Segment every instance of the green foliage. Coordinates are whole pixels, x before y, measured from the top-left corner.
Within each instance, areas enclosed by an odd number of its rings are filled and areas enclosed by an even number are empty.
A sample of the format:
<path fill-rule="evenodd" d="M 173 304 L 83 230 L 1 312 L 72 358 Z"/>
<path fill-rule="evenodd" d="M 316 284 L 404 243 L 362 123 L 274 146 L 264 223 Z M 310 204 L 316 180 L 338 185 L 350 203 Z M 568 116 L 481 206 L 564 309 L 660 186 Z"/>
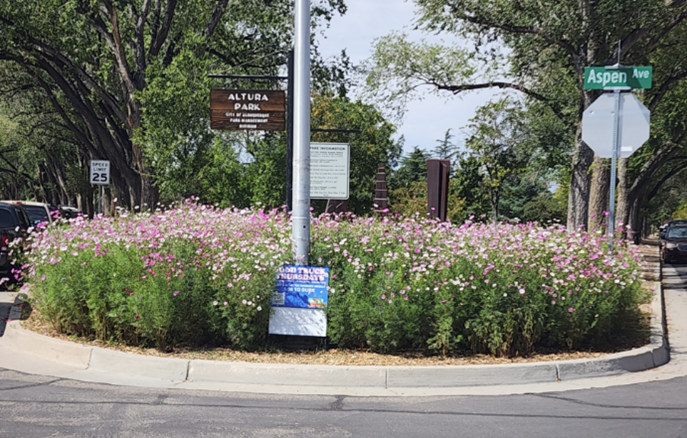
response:
<path fill-rule="evenodd" d="M 524 144 L 528 136 L 527 129 L 522 122 L 522 110 L 514 100 L 507 97 L 496 102 L 491 102 L 478 109 L 475 117 L 471 119 L 467 128 L 470 136 L 466 143 L 469 155 L 474 158 L 478 166 L 478 171 L 482 179 L 481 184 L 488 196 L 492 210 L 492 220 L 496 221 L 498 217 L 502 192 L 505 181 L 508 177 L 522 172 L 527 160 Z"/>
<path fill-rule="evenodd" d="M 78 220 L 70 226 L 49 226 L 46 233 L 35 236 L 30 259 L 33 267 L 32 297 L 43 318 L 60 332 L 117 343 L 157 348 L 163 350 L 184 345 L 195 346 L 225 344 L 244 349 L 252 349 L 264 345 L 269 317 L 269 292 L 274 288 L 276 268 L 285 262 L 290 252 L 284 217 L 276 212 L 221 210 L 187 203 L 179 208 L 153 214 L 139 214 L 132 217 L 106 218 L 90 221 Z"/>
<path fill-rule="evenodd" d="M 576 348 L 597 346 L 610 339 L 614 327 L 646 298 L 639 288 L 636 263 L 630 254 L 622 253 L 611 280 L 603 280 L 591 265 L 604 269 L 603 239 L 579 238 L 567 235 L 559 226 L 546 229 L 528 225 L 464 225 L 460 227 L 412 218 L 396 218 L 379 222 L 371 218 L 336 222 L 325 219 L 316 225 L 317 237 L 313 242 L 311 257 L 319 265 L 329 266 L 331 274 L 328 315 L 330 340 L 340 347 L 365 348 L 384 353 L 408 350 L 423 350 L 431 354 L 486 353 L 501 356 L 527 355 L 537 347 Z"/>
<path fill-rule="evenodd" d="M 672 218 L 677 220 L 678 219 L 687 219 L 687 200 L 683 200 L 680 204 L 674 211 L 672 214 Z"/>
<path fill-rule="evenodd" d="M 361 132 L 346 134 L 312 132 L 312 141 L 323 142 L 350 143 L 350 196 L 347 203 L 348 210 L 357 214 L 369 214 L 373 207 L 375 189 L 376 175 L 379 163 L 383 163 L 389 168 L 395 164 L 401 153 L 401 145 L 391 138 L 397 128 L 385 119 L 379 111 L 372 106 L 358 101 L 354 102 L 346 98 L 317 95 L 313 97 L 311 112 L 311 128 L 357 130 Z"/>
<path fill-rule="evenodd" d="M 427 160 L 431 157 L 430 153 L 415 146 L 411 152 L 406 156 L 402 157 L 400 161 L 400 166 L 392 172 L 388 179 L 390 189 L 393 190 L 403 187 L 408 188 L 417 183 L 422 181 L 427 182 Z"/>
<path fill-rule="evenodd" d="M 499 356 L 527 355 L 542 345 L 558 348 L 593 348 L 609 340 L 621 320 L 645 299 L 639 288 L 638 269 L 631 247 L 609 256 L 603 248 L 605 239 L 567 233 L 560 227 L 544 228 L 532 225 L 482 224 L 458 225 L 414 218 L 355 218 L 350 214 L 337 219 L 324 216 L 313 220 L 311 258 L 313 264 L 330 267 L 328 322 L 328 338 L 341 348 L 361 348 L 384 353 L 413 350 L 429 354 L 487 353 Z M 274 287 L 276 269 L 290 258 L 287 215 L 273 210 L 222 210 L 189 203 L 164 212 L 84 221 L 49 227 L 46 232 L 35 236 L 29 256 L 33 304 L 57 331 L 117 343 L 168 349 L 180 346 L 229 345 L 239 349 L 264 348 L 269 316 L 269 296 Z"/>

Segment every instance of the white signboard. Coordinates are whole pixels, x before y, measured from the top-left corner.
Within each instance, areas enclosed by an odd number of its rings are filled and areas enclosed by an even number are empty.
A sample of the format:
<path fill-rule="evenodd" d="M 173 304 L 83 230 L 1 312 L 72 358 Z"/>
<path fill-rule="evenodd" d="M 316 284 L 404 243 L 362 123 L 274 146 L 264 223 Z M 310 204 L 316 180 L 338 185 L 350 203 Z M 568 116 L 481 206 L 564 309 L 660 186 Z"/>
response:
<path fill-rule="evenodd" d="M 349 198 L 350 149 L 349 144 L 329 143 L 311 143 L 310 148 L 310 199 L 332 199 L 345 200 Z"/>
<path fill-rule="evenodd" d="M 615 102 L 614 94 L 608 93 L 600 95 L 583 113 L 582 128 L 582 140 L 601 158 L 611 158 L 613 153 L 613 137 Z M 619 105 L 619 117 L 618 121 L 619 127 L 618 137 L 619 145 L 618 158 L 627 158 L 648 140 L 650 135 L 650 112 L 632 93 L 621 93 Z"/>
<path fill-rule="evenodd" d="M 268 334 L 303 336 L 322 337 L 326 337 L 327 319 L 325 310 L 321 309 L 287 308 L 289 307 L 274 307 L 270 316 Z"/>
<path fill-rule="evenodd" d="M 90 163 L 90 183 L 96 185 L 110 185 L 110 161 L 102 160 L 91 160 Z"/>

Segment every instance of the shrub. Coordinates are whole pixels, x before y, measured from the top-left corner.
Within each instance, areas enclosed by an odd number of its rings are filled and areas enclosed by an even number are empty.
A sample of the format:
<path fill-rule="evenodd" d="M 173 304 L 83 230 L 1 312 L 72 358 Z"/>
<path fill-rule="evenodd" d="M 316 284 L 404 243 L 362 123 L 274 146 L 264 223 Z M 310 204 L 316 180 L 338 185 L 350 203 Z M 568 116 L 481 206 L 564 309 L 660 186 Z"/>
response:
<path fill-rule="evenodd" d="M 486 353 L 497 355 L 526 355 L 539 346 L 574 348 L 594 346 L 609 339 L 624 316 L 645 299 L 639 288 L 637 258 L 628 247 L 608 255 L 603 238 L 552 226 L 465 223 L 459 226 L 414 217 L 366 218 L 345 215 L 336 217 L 324 216 L 313 220 L 310 264 L 330 267 L 330 296 L 328 313 L 328 335 L 332 343 L 344 348 L 362 348 L 385 353 L 412 350 L 433 354 Z M 110 341 L 165 349 L 179 345 L 228 344 L 236 348 L 252 349 L 264 346 L 269 318 L 269 299 L 278 266 L 291 261 L 290 223 L 287 215 L 280 211 L 218 209 L 189 202 L 164 212 L 92 220 L 75 219 L 69 227 L 50 227 L 35 236 L 29 256 L 35 306 L 58 331 Z"/>
<path fill-rule="evenodd" d="M 265 340 L 269 311 L 269 297 L 275 281 L 274 271 L 290 258 L 290 240 L 285 216 L 275 211 L 221 210 L 189 202 L 165 212 L 108 218 L 99 217 L 91 222 L 79 217 L 66 228 L 49 228 L 34 237 L 31 256 L 36 308 L 59 331 L 111 341 L 141 345 L 152 345 L 162 349 L 181 344 L 197 345 L 228 342 L 239 348 L 255 348 Z"/>
<path fill-rule="evenodd" d="M 468 223 L 459 226 L 414 218 L 375 219 L 350 217 L 344 218 L 323 217 L 315 221 L 311 262 L 329 266 L 332 273 L 329 315 L 329 336 L 334 343 L 347 347 L 365 347 L 382 352 L 421 348 L 443 353 L 465 351 L 498 355 L 529 354 L 538 344 L 562 348 L 575 348 L 592 345 L 607 340 L 622 316 L 636 307 L 645 298 L 640 291 L 636 256 L 627 248 L 613 254 L 606 253 L 604 239 L 580 232 L 570 233 L 560 225 L 544 228 L 532 223 L 519 225 Z"/>

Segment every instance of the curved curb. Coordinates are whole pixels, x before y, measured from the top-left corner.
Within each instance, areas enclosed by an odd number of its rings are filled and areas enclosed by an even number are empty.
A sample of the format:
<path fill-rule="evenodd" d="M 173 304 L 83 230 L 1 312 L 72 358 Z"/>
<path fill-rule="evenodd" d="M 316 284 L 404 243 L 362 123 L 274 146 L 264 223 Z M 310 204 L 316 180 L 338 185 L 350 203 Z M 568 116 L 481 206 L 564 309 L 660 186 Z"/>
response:
<path fill-rule="evenodd" d="M 614 376 L 648 370 L 665 364 L 670 360 L 663 288 L 660 279 L 661 263 L 651 305 L 652 310 L 650 343 L 642 347 L 593 359 L 489 365 L 435 366 L 358 366 L 267 364 L 182 359 L 137 355 L 50 338 L 22 328 L 19 321 L 15 320 L 7 324 L 4 336 L 0 338 L 0 347 L 23 353 L 50 363 L 78 371 L 73 377 L 78 380 L 126 382 L 133 377 L 153 385 L 158 382 L 175 385 L 189 383 L 212 387 L 227 385 L 283 388 L 346 388 L 366 390 L 442 389 L 568 382 L 583 379 Z"/>
<path fill-rule="evenodd" d="M 393 389 L 416 388 L 445 388 L 548 383 L 598 377 L 605 377 L 647 370 L 668 363 L 669 351 L 664 329 L 664 308 L 661 284 L 657 282 L 657 289 L 652 302 L 651 336 L 649 345 L 628 351 L 591 359 L 513 364 L 449 366 L 352 366 L 264 364 L 164 358 L 131 354 L 54 339 L 23 329 L 17 320 L 10 322 L 0 344 L 14 350 L 18 350 L 48 361 L 70 366 L 97 375 L 137 376 L 146 379 L 155 379 L 174 383 L 195 382 L 247 385 L 276 385 L 290 387 L 336 387 Z"/>

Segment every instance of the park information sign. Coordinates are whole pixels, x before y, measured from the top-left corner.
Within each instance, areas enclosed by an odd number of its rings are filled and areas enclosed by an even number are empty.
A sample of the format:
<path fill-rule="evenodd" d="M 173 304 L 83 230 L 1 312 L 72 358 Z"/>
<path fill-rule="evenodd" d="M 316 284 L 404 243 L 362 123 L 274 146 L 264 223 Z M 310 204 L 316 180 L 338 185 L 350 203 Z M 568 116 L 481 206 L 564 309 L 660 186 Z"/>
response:
<path fill-rule="evenodd" d="M 210 96 L 211 116 L 211 128 L 221 130 L 248 130 L 281 131 L 285 130 L 285 91 L 259 90 L 241 90 L 213 89 Z"/>
<path fill-rule="evenodd" d="M 310 143 L 310 199 L 322 199 L 345 200 L 349 198 L 350 147 L 348 144 L 330 143 Z"/>
<path fill-rule="evenodd" d="M 615 88 L 638 89 L 650 89 L 652 81 L 652 73 L 653 67 L 649 66 L 630 66 L 626 67 L 604 66 L 586 67 L 584 77 L 584 89 L 595 90 L 611 89 Z"/>
<path fill-rule="evenodd" d="M 303 336 L 326 337 L 326 329 L 327 321 L 325 309 L 328 303 L 328 292 L 329 268 L 321 267 L 286 265 L 281 267 L 277 273 L 277 285 L 271 296 L 271 304 L 272 310 L 269 323 L 269 334 Z"/>
<path fill-rule="evenodd" d="M 110 185 L 110 161 L 104 160 L 90 160 L 90 184 L 97 185 Z"/>

